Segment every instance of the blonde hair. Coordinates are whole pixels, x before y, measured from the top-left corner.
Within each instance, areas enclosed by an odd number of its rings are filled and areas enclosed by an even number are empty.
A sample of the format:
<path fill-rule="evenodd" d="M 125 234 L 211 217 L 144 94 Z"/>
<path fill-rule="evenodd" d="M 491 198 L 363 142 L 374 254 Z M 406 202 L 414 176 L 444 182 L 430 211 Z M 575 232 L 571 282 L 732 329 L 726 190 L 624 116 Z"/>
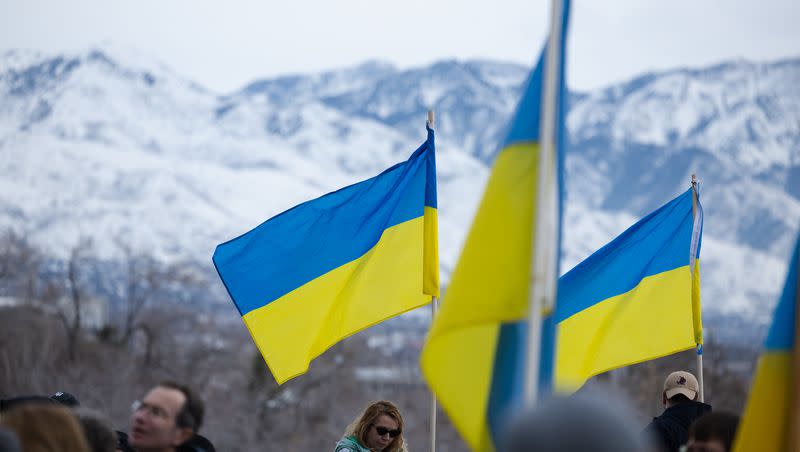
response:
<path fill-rule="evenodd" d="M 401 433 L 393 439 L 385 450 L 387 452 L 407 452 L 403 437 L 403 420 L 399 411 L 395 405 L 388 401 L 378 401 L 372 403 L 366 407 L 362 414 L 355 419 L 345 430 L 345 436 L 354 436 L 362 445 L 366 445 L 369 431 L 376 421 L 381 415 L 385 415 L 395 420 Z"/>
<path fill-rule="evenodd" d="M 89 448 L 81 425 L 73 413 L 66 407 L 36 403 L 32 403 L 12 408 L 2 419 L 2 425 L 12 430 L 16 433 L 23 450 L 27 452 L 46 452 L 66 450 L 73 452 L 89 452 Z"/>

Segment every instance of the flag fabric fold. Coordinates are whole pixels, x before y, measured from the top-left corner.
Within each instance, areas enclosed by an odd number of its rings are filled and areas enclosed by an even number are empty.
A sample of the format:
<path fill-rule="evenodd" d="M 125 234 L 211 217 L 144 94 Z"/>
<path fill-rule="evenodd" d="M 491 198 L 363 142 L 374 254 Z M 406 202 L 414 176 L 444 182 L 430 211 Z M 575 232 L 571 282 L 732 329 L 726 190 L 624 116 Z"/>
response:
<path fill-rule="evenodd" d="M 797 361 L 798 334 L 797 329 L 798 289 L 800 250 L 800 238 L 792 255 L 786 281 L 782 295 L 774 311 L 773 320 L 764 344 L 764 349 L 759 359 L 746 406 L 737 433 L 733 448 L 733 452 L 754 451 L 774 452 L 796 450 L 799 446 L 800 423 L 797 391 L 800 389 L 798 370 L 800 365 Z"/>
<path fill-rule="evenodd" d="M 612 369 L 656 358 L 694 347 L 702 341 L 699 282 L 699 257 L 702 228 L 702 209 L 692 188 L 642 219 L 560 278 L 556 311 L 557 330 L 556 385 L 560 392 L 571 392 L 577 389 L 590 377 Z M 693 209 L 699 217 L 693 218 Z"/>
<path fill-rule="evenodd" d="M 452 422 L 471 449 L 483 451 L 495 450 L 506 416 L 521 404 L 526 351 L 527 320 L 531 277 L 533 229 L 535 222 L 534 205 L 536 200 L 540 134 L 539 130 L 544 62 L 544 51 L 527 81 L 515 113 L 509 125 L 505 140 L 496 156 L 485 191 L 439 311 L 431 326 L 420 360 L 424 377 Z M 560 92 L 556 129 L 562 129 L 565 101 L 563 75 L 564 48 L 569 9 L 568 0 L 562 7 L 561 45 L 557 63 L 561 68 L 557 88 Z M 546 368 L 552 365 L 553 330 L 551 316 L 545 316 L 542 335 L 544 364 L 539 376 L 546 381 L 553 376 Z M 547 174 L 553 186 L 561 179 L 560 164 L 556 164 L 554 174 Z M 552 215 L 560 217 L 560 199 Z M 557 132 L 559 142 L 563 135 Z"/>
<path fill-rule="evenodd" d="M 306 372 L 311 361 L 340 340 L 388 318 L 426 304 L 439 293 L 436 180 L 434 133 L 429 127 L 427 139 L 407 160 L 392 167 L 377 176 L 301 204 L 266 221 L 252 230 L 217 247 L 213 257 L 214 264 L 253 339 L 278 383 Z"/>

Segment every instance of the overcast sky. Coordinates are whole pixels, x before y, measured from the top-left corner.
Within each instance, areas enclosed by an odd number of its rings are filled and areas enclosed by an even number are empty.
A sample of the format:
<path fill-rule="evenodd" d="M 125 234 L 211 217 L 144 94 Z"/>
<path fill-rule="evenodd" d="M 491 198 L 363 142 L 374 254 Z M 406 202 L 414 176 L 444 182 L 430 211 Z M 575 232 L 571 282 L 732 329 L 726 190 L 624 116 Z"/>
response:
<path fill-rule="evenodd" d="M 261 1 L 219 0 L 0 0 L 0 50 L 20 48 L 48 51 L 80 51 L 105 42 L 132 46 L 164 62 L 176 71 L 212 89 L 227 93 L 259 77 L 336 68 L 372 59 L 386 60 L 406 69 L 446 58 L 484 58 L 532 64 L 543 43 L 550 2 L 526 0 L 316 0 Z M 587 90 L 622 80 L 644 71 L 711 64 L 738 57 L 762 62 L 800 54 L 800 0 L 574 0 L 568 51 L 567 81 L 571 89 Z"/>

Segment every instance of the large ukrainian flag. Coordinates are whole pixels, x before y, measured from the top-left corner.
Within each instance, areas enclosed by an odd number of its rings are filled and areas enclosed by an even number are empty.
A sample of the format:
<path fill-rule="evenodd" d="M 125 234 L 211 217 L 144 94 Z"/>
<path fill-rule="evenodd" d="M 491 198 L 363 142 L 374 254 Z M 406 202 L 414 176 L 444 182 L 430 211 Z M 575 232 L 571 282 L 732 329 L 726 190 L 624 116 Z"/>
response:
<path fill-rule="evenodd" d="M 798 307 L 798 279 L 800 275 L 798 265 L 800 257 L 800 241 L 798 241 L 792 257 L 783 293 L 775 309 L 773 320 L 764 345 L 764 350 L 759 360 L 746 407 L 733 446 L 734 452 L 760 451 L 768 452 L 795 451 L 800 448 L 800 414 L 798 410 L 798 393 L 800 386 L 797 357 L 798 337 L 797 327 Z"/>
<path fill-rule="evenodd" d="M 428 303 L 439 292 L 438 265 L 436 178 L 433 131 L 428 127 L 427 141 L 405 162 L 395 165 L 379 175 L 299 205 L 270 219 L 241 236 L 218 246 L 213 257 L 216 269 L 278 384 L 306 372 L 311 360 L 342 339 L 388 318 Z"/>
<path fill-rule="evenodd" d="M 644 218 L 560 278 L 556 310 L 557 330 L 556 383 L 558 391 L 570 392 L 576 390 L 590 377 L 612 369 L 656 358 L 691 348 L 702 343 L 702 325 L 700 315 L 699 256 L 702 227 L 702 210 L 694 188 L 690 189 Z M 693 204 L 697 214 L 693 217 Z"/>
<path fill-rule="evenodd" d="M 544 61 L 544 51 L 527 82 L 503 143 L 496 157 L 482 200 L 442 303 L 441 310 L 433 322 L 421 355 L 421 365 L 424 376 L 446 413 L 471 449 L 478 451 L 495 450 L 506 416 L 523 402 L 526 333 L 531 275 L 532 244 L 539 155 L 539 131 Z M 556 86 L 560 90 L 556 130 L 562 131 L 565 96 L 563 69 L 566 30 L 569 14 L 569 2 L 565 1 L 562 8 L 559 64 L 561 76 Z M 553 339 L 552 316 L 544 315 L 540 376 L 545 383 L 552 377 Z M 560 163 L 555 172 L 548 175 L 550 185 L 554 187 L 560 176 Z M 551 214 L 560 218 L 560 205 Z M 564 138 L 559 132 L 558 142 Z"/>

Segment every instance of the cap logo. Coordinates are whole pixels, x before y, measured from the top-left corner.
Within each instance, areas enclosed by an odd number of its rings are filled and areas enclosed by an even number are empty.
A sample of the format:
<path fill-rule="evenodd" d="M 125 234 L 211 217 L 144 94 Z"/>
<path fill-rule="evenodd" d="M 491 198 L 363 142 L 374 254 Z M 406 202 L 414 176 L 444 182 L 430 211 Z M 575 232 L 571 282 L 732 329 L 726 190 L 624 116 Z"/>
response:
<path fill-rule="evenodd" d="M 687 381 L 685 377 L 682 376 L 678 379 L 677 384 L 680 385 L 685 385 Z"/>

